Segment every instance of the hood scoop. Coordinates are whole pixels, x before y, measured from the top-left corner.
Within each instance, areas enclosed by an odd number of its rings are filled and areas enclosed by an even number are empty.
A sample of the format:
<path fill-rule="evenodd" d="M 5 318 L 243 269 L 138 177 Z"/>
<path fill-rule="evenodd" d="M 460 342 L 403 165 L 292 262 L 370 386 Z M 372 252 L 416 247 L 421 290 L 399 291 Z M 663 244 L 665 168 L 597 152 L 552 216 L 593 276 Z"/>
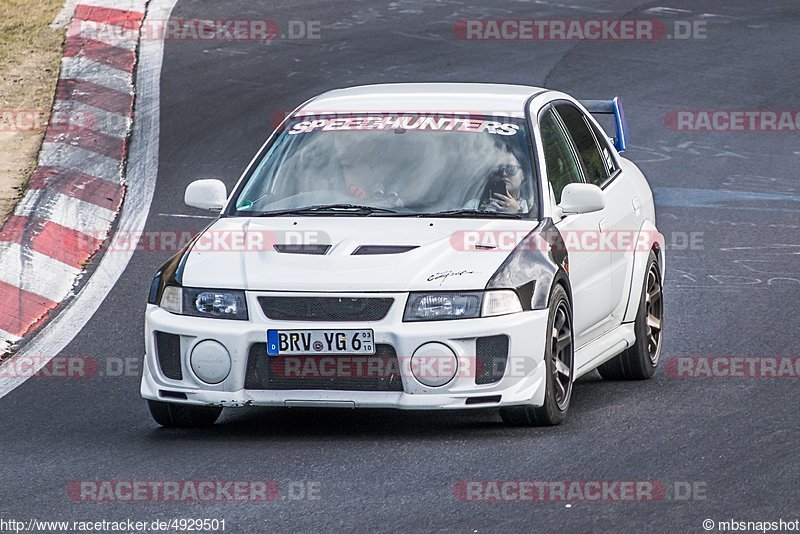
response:
<path fill-rule="evenodd" d="M 352 255 L 376 255 L 397 254 L 404 253 L 419 247 L 415 245 L 410 246 L 390 245 L 361 245 L 353 251 Z"/>
<path fill-rule="evenodd" d="M 325 255 L 331 247 L 331 244 L 274 244 L 273 246 L 276 251 L 280 253 L 293 254 L 318 255 Z"/>

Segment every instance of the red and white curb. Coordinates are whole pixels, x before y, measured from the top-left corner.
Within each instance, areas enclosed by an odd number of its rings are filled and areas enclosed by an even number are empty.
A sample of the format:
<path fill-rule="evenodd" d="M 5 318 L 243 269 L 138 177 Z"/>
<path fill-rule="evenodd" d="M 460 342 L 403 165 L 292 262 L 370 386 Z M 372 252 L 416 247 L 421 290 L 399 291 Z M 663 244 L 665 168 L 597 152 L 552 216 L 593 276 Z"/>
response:
<path fill-rule="evenodd" d="M 140 30 L 147 0 L 80 0 L 75 6 L 67 34 L 53 109 L 88 117 L 80 128 L 47 127 L 36 168 L 29 182 L 27 191 L 11 216 L 0 229 L 0 354 L 4 353 L 30 330 L 40 325 L 56 307 L 69 297 L 86 263 L 100 248 L 120 208 L 125 191 L 123 174 L 133 111 L 133 78 Z"/>

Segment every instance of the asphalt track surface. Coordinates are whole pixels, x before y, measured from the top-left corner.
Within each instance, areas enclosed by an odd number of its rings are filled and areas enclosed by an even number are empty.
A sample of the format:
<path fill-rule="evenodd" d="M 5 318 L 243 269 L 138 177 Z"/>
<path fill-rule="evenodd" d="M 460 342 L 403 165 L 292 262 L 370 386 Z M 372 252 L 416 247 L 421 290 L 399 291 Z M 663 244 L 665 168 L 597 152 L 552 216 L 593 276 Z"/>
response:
<path fill-rule="evenodd" d="M 505 428 L 495 411 L 421 413 L 384 411 L 229 409 L 213 429 L 183 431 L 158 429 L 139 396 L 139 376 L 30 380 L 0 400 L 2 468 L 0 516 L 64 520 L 226 518 L 228 531 L 441 531 L 466 532 L 539 531 L 702 532 L 701 521 L 795 519 L 800 511 L 798 455 L 800 399 L 797 379 L 677 379 L 661 368 L 650 382 L 606 382 L 593 374 L 577 383 L 568 420 L 556 429 Z M 794 1 L 760 3 L 671 1 L 667 6 L 688 12 L 645 12 L 663 4 L 616 0 L 604 2 L 496 2 L 478 6 L 459 1 L 283 2 L 180 0 L 172 17 L 221 19 L 260 18 L 321 21 L 320 40 L 274 40 L 271 44 L 167 41 L 162 72 L 160 166 L 148 230 L 198 230 L 209 221 L 161 214 L 198 214 L 182 204 L 184 186 L 197 177 L 220 177 L 230 187 L 271 129 L 272 117 L 327 89 L 363 83 L 411 81 L 469 81 L 522 83 L 564 90 L 580 98 L 623 98 L 635 147 L 625 154 L 644 170 L 657 194 L 659 228 L 675 244 L 668 253 L 666 295 L 667 331 L 662 356 L 788 356 L 800 354 L 797 302 L 800 296 L 798 132 L 714 133 L 673 132 L 664 125 L 664 115 L 676 109 L 800 110 L 797 75 L 794 66 L 800 9 Z M 707 40 L 640 42 L 472 42 L 455 39 L 451 25 L 464 18 L 650 18 L 707 20 Z M 71 480 L 275 480 L 284 487 L 288 482 L 320 482 L 320 500 L 261 503 L 74 503 L 66 493 Z M 700 483 L 706 498 L 685 501 L 586 503 L 518 503 L 460 502 L 452 491 L 458 480 L 504 480 L 650 480 Z M 139 252 L 89 323 L 62 353 L 105 359 L 141 357 L 144 303 L 151 276 L 169 253 Z M 682 251 L 682 234 L 697 232 L 703 245 Z"/>

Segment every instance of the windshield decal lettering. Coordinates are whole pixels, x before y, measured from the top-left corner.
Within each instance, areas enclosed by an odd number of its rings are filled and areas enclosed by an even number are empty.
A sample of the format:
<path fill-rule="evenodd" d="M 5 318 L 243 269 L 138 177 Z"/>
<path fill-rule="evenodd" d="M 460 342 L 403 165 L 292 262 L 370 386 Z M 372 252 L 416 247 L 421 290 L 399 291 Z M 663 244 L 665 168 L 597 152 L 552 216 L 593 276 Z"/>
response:
<path fill-rule="evenodd" d="M 499 121 L 452 117 L 415 116 L 375 116 L 328 118 L 323 118 L 296 123 L 287 134 L 292 135 L 322 131 L 388 130 L 453 131 L 464 132 L 485 133 L 507 136 L 513 135 L 519 131 L 519 125 L 511 123 L 503 123 Z"/>

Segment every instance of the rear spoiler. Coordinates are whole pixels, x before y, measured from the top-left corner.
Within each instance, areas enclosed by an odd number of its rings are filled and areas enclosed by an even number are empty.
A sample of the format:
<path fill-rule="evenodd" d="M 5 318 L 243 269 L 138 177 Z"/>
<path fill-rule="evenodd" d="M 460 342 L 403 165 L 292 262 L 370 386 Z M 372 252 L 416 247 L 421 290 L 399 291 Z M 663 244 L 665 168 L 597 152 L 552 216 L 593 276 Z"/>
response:
<path fill-rule="evenodd" d="M 613 138 L 613 143 L 618 152 L 622 152 L 626 150 L 628 143 L 629 135 L 628 128 L 621 103 L 618 97 L 615 97 L 611 100 L 585 100 L 580 102 L 591 114 L 613 114 L 616 128 L 616 137 Z"/>

